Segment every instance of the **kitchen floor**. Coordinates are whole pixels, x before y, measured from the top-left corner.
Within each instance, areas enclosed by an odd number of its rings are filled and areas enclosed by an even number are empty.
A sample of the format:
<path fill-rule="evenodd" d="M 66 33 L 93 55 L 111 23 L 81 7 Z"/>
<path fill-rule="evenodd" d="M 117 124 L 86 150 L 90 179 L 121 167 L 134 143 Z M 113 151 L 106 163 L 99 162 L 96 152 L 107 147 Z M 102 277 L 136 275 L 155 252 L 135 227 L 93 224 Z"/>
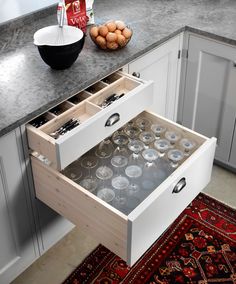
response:
<path fill-rule="evenodd" d="M 60 284 L 82 261 L 98 244 L 98 243 L 85 234 L 81 233 L 78 229 L 75 228 L 65 237 L 33 264 L 16 279 L 11 284 Z M 204 190 L 204 192 L 230 206 L 236 208 L 236 174 L 230 172 L 218 166 L 214 166 L 213 171 L 212 179 L 209 185 Z"/>

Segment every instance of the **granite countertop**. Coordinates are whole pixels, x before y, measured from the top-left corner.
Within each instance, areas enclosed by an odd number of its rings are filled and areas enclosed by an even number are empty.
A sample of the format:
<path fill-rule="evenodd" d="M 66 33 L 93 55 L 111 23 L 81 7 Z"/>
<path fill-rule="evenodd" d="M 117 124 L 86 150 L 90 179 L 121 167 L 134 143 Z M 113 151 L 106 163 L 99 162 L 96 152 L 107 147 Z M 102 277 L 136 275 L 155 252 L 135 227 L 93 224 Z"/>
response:
<path fill-rule="evenodd" d="M 116 70 L 180 32 L 186 30 L 205 35 L 231 44 L 236 45 L 236 0 L 135 0 L 127 1 L 104 0 L 95 2 L 94 8 L 96 22 L 101 23 L 111 19 L 121 19 L 132 27 L 134 34 L 128 46 L 122 50 L 111 52 L 99 50 L 87 35 L 84 47 L 79 57 L 72 67 L 63 71 L 56 71 L 49 68 L 41 59 L 36 48 L 33 44 L 32 39 L 35 31 L 45 26 L 56 24 L 56 10 L 55 6 L 0 26 L 0 136 L 5 134 L 28 121 L 98 80 Z"/>

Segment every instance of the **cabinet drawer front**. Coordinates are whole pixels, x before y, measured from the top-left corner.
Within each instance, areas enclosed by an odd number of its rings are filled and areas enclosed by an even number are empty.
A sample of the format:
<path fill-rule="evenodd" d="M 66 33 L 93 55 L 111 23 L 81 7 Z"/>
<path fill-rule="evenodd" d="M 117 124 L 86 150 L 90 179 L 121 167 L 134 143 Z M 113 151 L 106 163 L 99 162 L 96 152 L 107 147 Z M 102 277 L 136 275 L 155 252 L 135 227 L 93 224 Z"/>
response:
<path fill-rule="evenodd" d="M 191 138 L 198 143 L 198 148 L 144 200 L 133 210 L 130 214 L 126 215 L 101 200 L 96 196 L 86 190 L 62 174 L 43 163 L 36 157 L 32 156 L 32 164 L 36 193 L 37 197 L 60 214 L 67 218 L 86 232 L 90 233 L 93 237 L 122 258 L 130 265 L 133 265 L 141 256 L 178 216 L 195 197 L 209 182 L 211 174 L 216 142 L 215 138 L 207 138 L 188 129 L 159 116 L 145 111 L 139 116 L 148 118 L 154 123 L 159 123 L 169 128 L 181 131 L 184 136 Z M 183 179 L 187 182 L 183 188 L 179 187 L 177 189 L 178 193 L 172 193 L 178 182 Z"/>
<path fill-rule="evenodd" d="M 95 94 L 91 94 L 82 102 L 77 105 L 67 101 L 63 102 L 65 111 L 57 116 L 49 112 L 44 114 L 52 120 L 37 128 L 29 124 L 27 126 L 28 143 L 30 148 L 44 156 L 50 161 L 53 168 L 60 170 L 64 168 L 102 140 L 110 135 L 128 121 L 150 106 L 153 101 L 153 82 L 144 81 L 124 73 L 118 72 L 112 75 L 119 76 L 117 80 L 109 84 L 101 82 L 96 83 L 96 88 L 102 85 L 103 89 L 96 90 Z M 79 118 L 81 124 L 57 139 L 49 136 L 72 118 Z M 125 95 L 104 109 L 100 106 L 102 101 L 114 93 L 119 95 L 123 93 Z M 84 93 L 90 93 L 86 89 Z M 91 91 L 91 87 L 87 89 Z"/>
<path fill-rule="evenodd" d="M 190 159 L 186 162 L 170 176 L 141 204 L 140 208 L 136 208 L 129 216 L 128 233 L 129 240 L 128 241 L 128 257 L 129 255 L 128 263 L 134 264 L 136 261 L 155 241 L 167 228 L 187 206 L 208 183 L 210 181 L 215 149 L 216 141 L 214 138 L 208 141 L 207 141 L 193 154 Z M 187 185 L 178 193 L 173 193 L 173 189 L 181 179 L 185 179 Z"/>
<path fill-rule="evenodd" d="M 58 163 L 58 168 L 63 169 L 78 157 L 79 157 L 85 153 L 105 138 L 111 135 L 115 131 L 121 127 L 127 122 L 134 117 L 150 106 L 152 102 L 153 98 L 153 83 L 149 83 L 143 84 L 139 86 L 133 90 L 121 101 L 109 107 L 98 113 L 93 117 L 86 123 L 82 124 L 80 129 L 73 131 L 72 129 L 71 133 L 56 142 L 56 148 Z M 109 126 L 106 126 L 106 123 L 110 117 L 117 114 L 119 117 L 119 121 L 113 125 Z"/>

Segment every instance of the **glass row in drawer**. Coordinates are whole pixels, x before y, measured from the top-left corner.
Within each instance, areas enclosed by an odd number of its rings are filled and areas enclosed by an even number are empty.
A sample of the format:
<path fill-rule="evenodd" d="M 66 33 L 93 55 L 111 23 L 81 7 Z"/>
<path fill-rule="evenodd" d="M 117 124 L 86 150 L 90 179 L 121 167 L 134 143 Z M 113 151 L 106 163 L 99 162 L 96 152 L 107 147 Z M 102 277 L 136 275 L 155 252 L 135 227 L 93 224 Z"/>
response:
<path fill-rule="evenodd" d="M 79 125 L 100 111 L 117 101 L 129 92 L 141 84 L 141 83 L 118 73 L 114 73 L 77 94 L 48 111 L 30 122 L 31 125 L 56 139 L 70 130 Z"/>
<path fill-rule="evenodd" d="M 127 215 L 135 208 L 153 191 L 202 144 L 203 140 L 198 137 L 164 121 L 144 112 L 130 121 L 107 138 L 102 141 L 97 145 L 60 172 L 84 188 Z"/>

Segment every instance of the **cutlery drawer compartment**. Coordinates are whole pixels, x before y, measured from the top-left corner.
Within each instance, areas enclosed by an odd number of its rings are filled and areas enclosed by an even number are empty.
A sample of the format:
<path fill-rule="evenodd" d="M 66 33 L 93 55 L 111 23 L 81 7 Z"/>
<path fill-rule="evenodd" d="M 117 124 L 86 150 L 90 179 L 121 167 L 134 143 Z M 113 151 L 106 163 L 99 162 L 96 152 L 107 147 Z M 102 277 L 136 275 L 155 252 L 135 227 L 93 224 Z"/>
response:
<path fill-rule="evenodd" d="M 153 101 L 153 83 L 141 80 L 127 74 L 121 72 L 117 72 L 104 79 L 105 80 L 96 83 L 80 93 L 75 95 L 71 98 L 39 117 L 35 119 L 26 126 L 28 139 L 28 144 L 30 149 L 46 157 L 50 162 L 52 167 L 59 170 L 64 168 L 102 140 L 110 135 L 128 121 L 150 106 Z"/>
<path fill-rule="evenodd" d="M 172 169 L 159 184 L 146 194 L 146 189 L 144 174 L 139 181 L 140 188 L 145 194 L 142 200 L 131 210 L 126 212 L 119 210 L 112 204 L 107 203 L 96 195 L 82 187 L 80 183 L 67 177 L 64 171 L 59 172 L 43 162 L 37 154 L 33 155 L 31 159 L 36 193 L 37 198 L 43 202 L 76 225 L 82 230 L 88 233 L 109 249 L 118 255 L 130 265 L 133 265 L 177 217 L 196 196 L 207 184 L 210 180 L 213 162 L 216 143 L 216 139 L 205 137 L 188 129 L 150 112 L 144 111 L 131 121 L 137 121 L 136 118 L 147 119 L 154 124 L 161 125 L 168 129 L 181 133 L 182 137 L 186 137 L 195 141 L 197 145 L 190 155 L 184 157 L 178 167 Z M 165 156 L 157 160 L 164 164 L 168 162 Z M 87 155 L 85 154 L 81 159 Z"/>

